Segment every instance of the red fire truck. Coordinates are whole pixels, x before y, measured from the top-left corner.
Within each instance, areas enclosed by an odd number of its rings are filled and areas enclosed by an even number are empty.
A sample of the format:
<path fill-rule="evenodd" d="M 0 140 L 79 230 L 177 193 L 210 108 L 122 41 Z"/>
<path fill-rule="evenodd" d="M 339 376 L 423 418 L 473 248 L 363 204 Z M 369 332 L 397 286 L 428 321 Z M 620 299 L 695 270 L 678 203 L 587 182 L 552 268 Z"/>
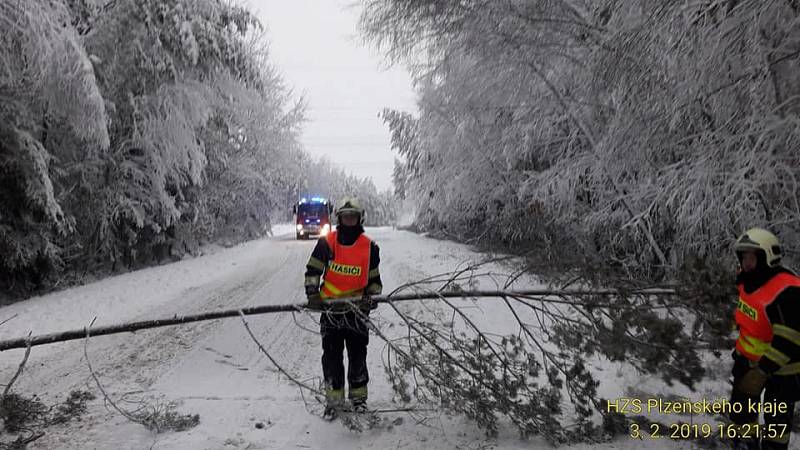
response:
<path fill-rule="evenodd" d="M 333 206 L 331 202 L 324 198 L 316 197 L 311 198 L 302 198 L 294 207 L 294 212 L 296 216 L 296 235 L 297 239 L 307 239 L 312 235 L 325 236 L 330 231 L 331 227 L 330 217 L 333 211 Z"/>

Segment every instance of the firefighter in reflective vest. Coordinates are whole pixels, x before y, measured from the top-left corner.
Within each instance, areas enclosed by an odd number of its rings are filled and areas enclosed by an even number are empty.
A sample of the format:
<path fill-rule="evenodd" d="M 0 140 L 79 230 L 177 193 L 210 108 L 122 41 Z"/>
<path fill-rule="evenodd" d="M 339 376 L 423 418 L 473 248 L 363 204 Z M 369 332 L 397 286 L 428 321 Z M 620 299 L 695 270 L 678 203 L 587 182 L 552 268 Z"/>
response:
<path fill-rule="evenodd" d="M 734 364 L 732 372 L 734 379 L 731 401 L 742 403 L 742 413 L 731 413 L 731 420 L 740 426 L 740 430 L 751 430 L 750 435 L 755 436 L 755 429 L 747 424 L 757 424 L 759 415 L 747 406 L 761 401 L 762 389 L 764 393 L 763 405 L 770 403 L 777 406 L 777 414 L 764 413 L 765 427 L 760 429 L 760 449 L 787 449 L 789 440 L 795 402 L 800 399 L 800 279 L 793 273 L 780 265 L 781 249 L 777 238 L 769 231 L 753 227 L 736 240 L 735 251 L 741 267 L 736 280 L 739 296 L 735 316 L 739 334 L 733 354 Z M 759 438 L 734 440 L 734 448 L 759 449 Z"/>
<path fill-rule="evenodd" d="M 364 211 L 356 198 L 345 198 L 339 202 L 336 211 L 337 225 L 336 230 L 319 239 L 306 266 L 305 287 L 309 308 L 323 310 L 320 320 L 323 352 L 322 361 L 326 399 L 325 418 L 332 421 L 337 411 L 345 407 L 344 400 L 345 371 L 343 361 L 343 349 L 347 347 L 348 357 L 347 381 L 349 389 L 348 397 L 354 410 L 366 410 L 368 374 L 366 359 L 369 336 L 366 321 L 369 311 L 375 307 L 368 300 L 368 296 L 382 293 L 382 285 L 379 270 L 379 246 L 363 233 Z M 339 308 L 332 308 L 325 304 L 327 300 L 345 297 L 365 297 L 358 310 L 344 304 Z"/>

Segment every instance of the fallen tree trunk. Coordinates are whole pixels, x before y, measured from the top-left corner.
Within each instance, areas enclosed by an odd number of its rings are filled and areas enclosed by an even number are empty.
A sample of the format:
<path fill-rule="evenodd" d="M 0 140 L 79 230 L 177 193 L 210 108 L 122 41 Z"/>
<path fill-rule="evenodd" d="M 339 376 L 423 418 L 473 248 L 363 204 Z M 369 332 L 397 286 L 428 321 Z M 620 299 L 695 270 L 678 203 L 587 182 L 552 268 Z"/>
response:
<path fill-rule="evenodd" d="M 677 294 L 671 289 L 649 289 L 623 292 L 616 290 L 574 290 L 541 289 L 537 290 L 505 291 L 465 291 L 449 292 L 423 291 L 412 294 L 377 296 L 370 297 L 372 302 L 377 303 L 444 298 L 469 297 L 544 297 L 548 296 L 565 297 L 630 295 L 643 296 L 669 296 Z M 232 310 L 227 310 L 172 317 L 91 328 L 91 336 L 99 336 L 186 323 L 232 317 L 238 317 L 242 314 L 251 315 L 296 311 L 305 309 L 306 303 L 297 304 L 269 305 L 254 306 Z M 87 328 L 0 341 L 0 351 L 31 346 L 43 345 L 87 337 Z M 595 302 L 582 303 L 560 299 L 548 298 L 537 298 L 538 301 L 590 306 L 599 308 L 620 305 L 611 305 Z M 326 304 L 334 305 L 347 304 L 357 304 L 364 301 L 360 298 L 341 298 L 343 299 L 325 300 Z"/>

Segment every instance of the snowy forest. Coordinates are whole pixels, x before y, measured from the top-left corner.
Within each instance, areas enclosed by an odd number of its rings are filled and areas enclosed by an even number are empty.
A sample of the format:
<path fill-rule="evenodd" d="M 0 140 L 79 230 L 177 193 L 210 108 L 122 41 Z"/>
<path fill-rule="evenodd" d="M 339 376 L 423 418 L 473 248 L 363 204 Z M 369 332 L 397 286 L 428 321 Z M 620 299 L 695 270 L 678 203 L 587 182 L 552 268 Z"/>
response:
<path fill-rule="evenodd" d="M 227 0 L 45 0 L 0 3 L 0 294 L 18 298 L 199 253 L 205 244 L 254 244 L 201 261 L 196 258 L 97 286 L 7 311 L 34 318 L 8 322 L 7 329 L 28 332 L 26 321 L 61 325 L 86 311 L 128 320 L 155 311 L 167 317 L 231 307 L 250 331 L 242 311 L 253 302 L 304 301 L 300 281 L 310 250 L 291 239 L 261 239 L 274 223 L 291 221 L 291 206 L 301 195 L 358 196 L 366 209 L 367 225 L 396 224 L 400 212 L 414 211 L 409 229 L 369 229 L 381 244 L 383 292 L 369 332 L 386 343 L 387 353 L 369 352 L 386 370 L 371 381 L 384 406 L 433 406 L 465 415 L 491 438 L 507 433 L 504 414 L 524 439 L 537 435 L 552 443 L 607 442 L 626 432 L 629 419 L 602 406 L 608 391 L 638 397 L 727 396 L 735 291 L 733 241 L 746 229 L 760 225 L 774 232 L 783 244 L 782 264 L 791 268 L 800 263 L 800 119 L 800 2 L 793 0 L 359 0 L 359 32 L 364 44 L 413 74 L 417 111 L 382 110 L 396 160 L 392 192 L 379 192 L 371 180 L 354 177 L 331 160 L 311 158 L 301 144 L 307 104 L 292 91 L 270 59 L 268 32 L 248 8 Z M 312 435 L 295 391 L 260 376 L 265 370 L 237 334 L 217 324 L 139 335 L 130 347 L 92 338 L 98 361 L 108 360 L 103 377 L 122 377 L 127 390 L 144 388 L 194 396 L 194 407 L 222 417 L 204 390 L 220 389 L 270 411 L 289 447 Z M 282 306 L 295 319 L 263 318 L 252 339 L 280 373 L 308 392 L 316 392 L 289 374 L 310 380 L 318 366 L 317 318 L 299 302 Z M 414 439 L 424 419 L 377 437 L 380 449 L 396 437 Z M 132 372 L 187 357 L 165 373 L 142 381 Z M 27 375 L 41 381 L 61 377 L 57 368 Z M 291 360 L 284 370 L 268 352 Z M 319 443 L 341 444 L 320 433 Z M 627 448 L 651 448 L 629 439 Z M 251 406 L 231 402 L 229 412 Z M 89 330 L 84 327 L 87 364 Z M 538 288 L 525 294 L 518 285 Z"/>
<path fill-rule="evenodd" d="M 712 277 L 729 289 L 735 259 L 731 250 L 734 239 L 747 228 L 759 225 L 773 230 L 787 246 L 785 262 L 795 262 L 800 235 L 800 204 L 798 200 L 800 111 L 800 23 L 798 2 L 746 0 L 665 1 L 430 1 L 366 0 L 360 25 L 367 39 L 395 61 L 413 69 L 417 81 L 420 115 L 386 109 L 382 116 L 393 132 L 393 148 L 405 158 L 394 169 L 396 193 L 418 205 L 415 222 L 419 229 L 476 243 L 511 248 L 530 254 L 532 264 L 555 275 L 625 280 L 639 285 L 686 279 L 708 284 Z"/>
<path fill-rule="evenodd" d="M 371 212 L 367 224 L 385 224 L 393 220 L 390 193 L 379 193 L 370 179 L 357 179 L 330 162 L 311 159 L 298 142 L 304 119 L 304 101 L 295 99 L 270 62 L 265 29 L 248 9 L 218 0 L 59 0 L 47 1 L 0 2 L 0 255 L 0 290 L 19 297 L 43 289 L 69 285 L 85 276 L 131 269 L 193 254 L 205 243 L 234 243 L 264 235 L 273 221 L 290 221 L 292 204 L 309 189 L 333 197 L 356 194 Z"/>

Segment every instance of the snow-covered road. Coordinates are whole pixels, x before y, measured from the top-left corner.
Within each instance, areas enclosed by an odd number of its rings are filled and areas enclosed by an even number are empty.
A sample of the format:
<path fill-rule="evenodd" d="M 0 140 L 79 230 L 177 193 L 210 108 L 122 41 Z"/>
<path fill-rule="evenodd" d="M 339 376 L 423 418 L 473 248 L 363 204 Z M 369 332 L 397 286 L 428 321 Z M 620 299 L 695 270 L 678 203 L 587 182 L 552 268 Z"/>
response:
<path fill-rule="evenodd" d="M 390 429 L 376 429 L 357 435 L 338 423 L 324 423 L 315 413 L 321 407 L 278 372 L 249 337 L 240 319 L 233 318 L 92 338 L 87 345 L 91 363 L 109 395 L 129 410 L 136 407 L 135 399 L 179 403 L 179 412 L 200 414 L 200 425 L 187 431 L 155 434 L 105 408 L 83 357 L 84 342 L 76 341 L 35 347 L 15 391 L 26 394 L 38 394 L 48 405 L 60 401 L 73 389 L 86 389 L 98 394 L 82 420 L 48 428 L 44 437 L 32 443 L 31 448 L 166 449 L 217 449 L 224 448 L 275 449 L 297 448 L 352 449 L 538 448 L 544 441 L 520 441 L 510 428 L 491 441 L 467 419 L 436 413 L 421 423 L 399 412 L 390 418 L 403 418 L 403 422 Z M 0 327 L 0 340 L 82 327 L 96 318 L 97 325 L 264 304 L 300 303 L 305 300 L 302 288 L 304 267 L 315 242 L 295 240 L 290 227 L 280 226 L 274 236 L 211 252 L 201 257 L 137 271 L 14 304 L 0 309 L 0 321 L 13 318 Z M 381 245 L 381 271 L 386 293 L 404 283 L 450 271 L 486 257 L 464 246 L 387 228 L 376 228 L 366 231 Z M 321 349 L 313 313 L 283 313 L 248 317 L 249 325 L 262 344 L 292 375 L 316 386 L 319 382 Z M 371 338 L 368 361 L 371 371 L 370 404 L 391 407 L 392 392 L 384 374 L 381 358 L 384 342 Z M 688 443 L 668 440 L 646 442 L 620 439 L 602 448 L 690 448 Z M 9 381 L 22 357 L 23 350 L 0 352 L 0 379 Z M 489 306 L 475 312 L 491 327 L 514 332 L 513 324 Z M 397 317 L 384 305 L 373 314 L 390 327 Z M 504 270 L 492 264 L 491 271 Z"/>

